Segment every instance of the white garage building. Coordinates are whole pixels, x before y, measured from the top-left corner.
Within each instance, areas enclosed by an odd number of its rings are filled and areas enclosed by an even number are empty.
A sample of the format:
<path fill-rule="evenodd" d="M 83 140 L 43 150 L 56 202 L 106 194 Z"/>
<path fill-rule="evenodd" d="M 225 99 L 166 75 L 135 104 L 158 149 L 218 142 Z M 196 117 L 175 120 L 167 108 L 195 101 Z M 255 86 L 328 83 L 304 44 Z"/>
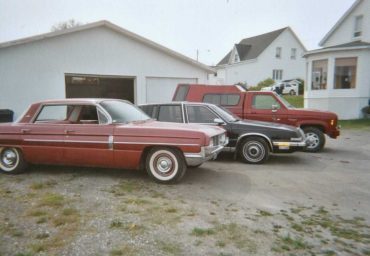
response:
<path fill-rule="evenodd" d="M 0 44 L 0 109 L 12 109 L 15 113 L 15 117 L 19 116 L 29 104 L 38 100 L 83 97 L 103 97 L 127 99 L 134 103 L 139 104 L 149 102 L 163 102 L 170 101 L 178 83 L 207 83 L 208 74 L 213 73 L 213 69 L 192 59 L 178 53 L 106 21 L 101 21 L 69 29 L 45 34 Z"/>

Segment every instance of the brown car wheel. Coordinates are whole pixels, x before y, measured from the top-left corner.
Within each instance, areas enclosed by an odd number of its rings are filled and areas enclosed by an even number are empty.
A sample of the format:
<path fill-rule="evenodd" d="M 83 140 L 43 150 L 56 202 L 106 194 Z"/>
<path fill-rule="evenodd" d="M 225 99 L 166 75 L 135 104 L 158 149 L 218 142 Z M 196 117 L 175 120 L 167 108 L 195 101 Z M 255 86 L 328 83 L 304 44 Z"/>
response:
<path fill-rule="evenodd" d="M 181 152 L 175 149 L 163 147 L 157 147 L 152 149 L 151 149 L 147 156 L 146 161 L 146 169 L 150 177 L 153 178 L 156 182 L 163 183 L 175 183 L 179 181 L 184 175 L 186 171 L 187 166 Z"/>
<path fill-rule="evenodd" d="M 11 147 L 3 147 L 1 148 L 0 149 L 0 169 L 3 173 L 8 174 L 18 174 L 24 172 L 27 166 L 27 164 L 24 159 L 22 153 L 19 149 Z"/>

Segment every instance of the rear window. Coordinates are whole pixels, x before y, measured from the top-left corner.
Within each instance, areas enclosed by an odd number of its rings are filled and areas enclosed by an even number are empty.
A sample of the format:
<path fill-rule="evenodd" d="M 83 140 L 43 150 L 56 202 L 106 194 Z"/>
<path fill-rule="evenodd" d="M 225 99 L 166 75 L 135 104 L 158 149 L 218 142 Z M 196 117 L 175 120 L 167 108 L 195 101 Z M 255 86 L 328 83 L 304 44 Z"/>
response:
<path fill-rule="evenodd" d="M 174 101 L 185 101 L 189 90 L 189 85 L 185 84 L 180 84 L 182 85 L 179 85 L 174 98 Z"/>
<path fill-rule="evenodd" d="M 203 102 L 209 103 L 217 105 L 228 106 L 233 106 L 238 105 L 240 99 L 240 95 L 236 94 L 205 94 L 203 98 Z"/>

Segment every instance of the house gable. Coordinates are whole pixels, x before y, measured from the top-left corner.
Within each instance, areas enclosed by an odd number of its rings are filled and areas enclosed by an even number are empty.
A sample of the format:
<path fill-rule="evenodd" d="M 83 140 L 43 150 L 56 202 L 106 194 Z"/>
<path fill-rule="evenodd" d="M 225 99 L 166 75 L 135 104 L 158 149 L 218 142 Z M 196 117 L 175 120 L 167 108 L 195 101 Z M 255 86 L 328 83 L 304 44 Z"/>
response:
<path fill-rule="evenodd" d="M 370 42 L 370 1 L 364 0 L 357 0 L 351 7 L 339 20 L 333 27 L 324 37 L 319 44 L 320 46 L 325 47 L 331 47 L 337 45 L 349 43 L 355 41 L 359 41 Z M 359 36 L 358 32 L 355 36 L 355 24 L 357 18 L 361 18 L 361 32 Z"/>

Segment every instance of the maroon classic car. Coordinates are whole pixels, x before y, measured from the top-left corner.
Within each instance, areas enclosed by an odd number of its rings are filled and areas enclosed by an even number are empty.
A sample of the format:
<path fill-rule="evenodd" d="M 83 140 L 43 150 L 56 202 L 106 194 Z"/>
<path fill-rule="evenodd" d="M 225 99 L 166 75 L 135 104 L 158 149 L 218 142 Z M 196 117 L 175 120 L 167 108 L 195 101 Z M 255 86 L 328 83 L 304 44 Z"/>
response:
<path fill-rule="evenodd" d="M 14 123 L 0 124 L 0 170 L 4 173 L 20 173 L 26 169 L 27 163 L 34 164 L 49 164 L 100 167 L 136 169 L 145 167 L 149 175 L 157 182 L 168 183 L 179 181 L 185 173 L 188 166 L 197 166 L 208 160 L 213 158 L 221 151 L 228 140 L 222 128 L 182 124 L 166 123 L 154 121 L 138 108 L 126 101 L 109 99 L 69 99 L 63 100 L 45 101 L 33 104 L 19 120 Z"/>

